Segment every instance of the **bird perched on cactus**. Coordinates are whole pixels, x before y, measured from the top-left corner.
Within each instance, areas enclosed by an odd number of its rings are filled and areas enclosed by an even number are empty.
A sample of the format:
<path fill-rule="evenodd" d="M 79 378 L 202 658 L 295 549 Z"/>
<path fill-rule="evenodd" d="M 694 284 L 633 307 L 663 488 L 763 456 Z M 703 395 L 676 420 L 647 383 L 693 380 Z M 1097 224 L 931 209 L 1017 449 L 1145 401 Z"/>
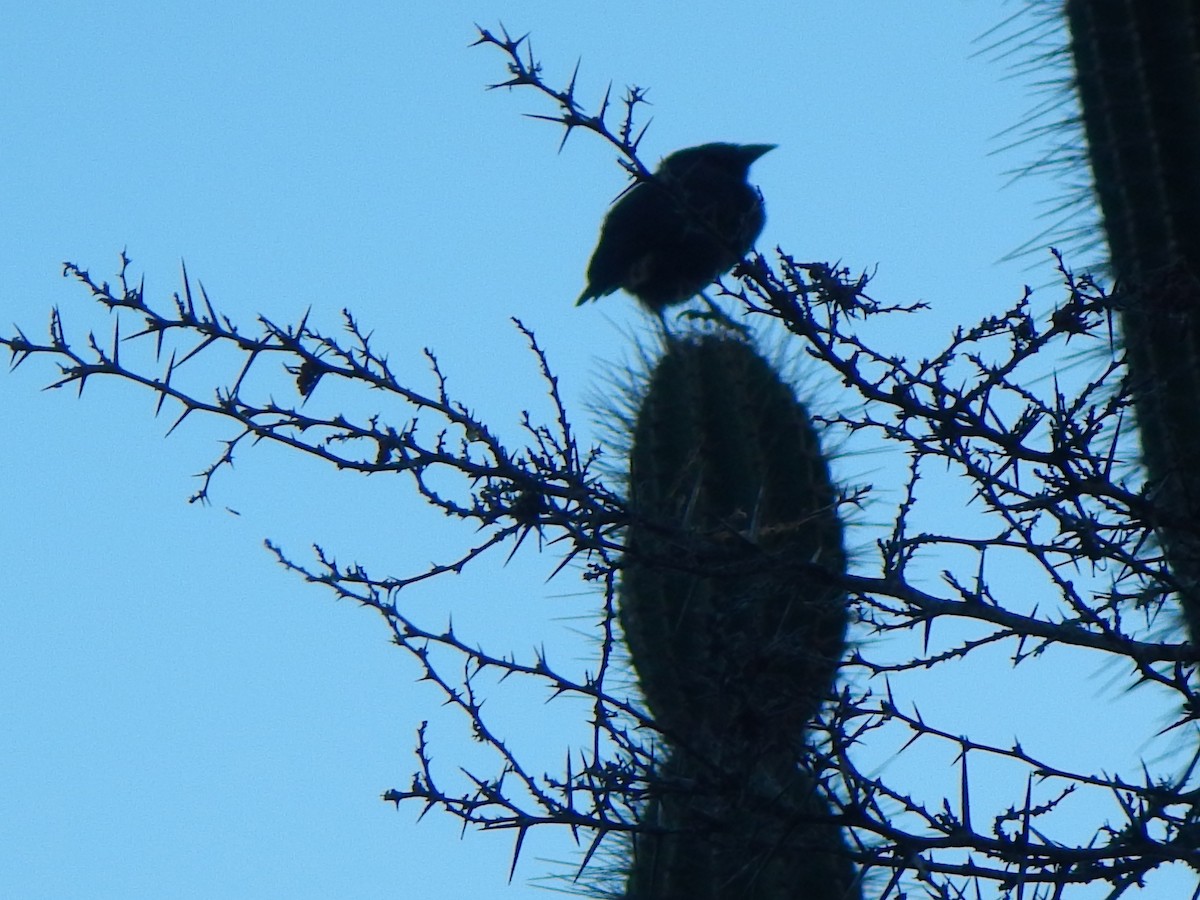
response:
<path fill-rule="evenodd" d="M 638 182 L 617 198 L 606 217 L 587 271 L 588 282 L 576 305 L 623 289 L 637 298 L 647 308 L 662 317 L 664 308 L 689 300 L 730 269 L 748 252 L 764 227 L 765 215 L 762 194 L 746 180 L 751 164 L 776 146 L 771 144 L 710 143 L 674 152 L 663 160 L 651 179 Z"/>

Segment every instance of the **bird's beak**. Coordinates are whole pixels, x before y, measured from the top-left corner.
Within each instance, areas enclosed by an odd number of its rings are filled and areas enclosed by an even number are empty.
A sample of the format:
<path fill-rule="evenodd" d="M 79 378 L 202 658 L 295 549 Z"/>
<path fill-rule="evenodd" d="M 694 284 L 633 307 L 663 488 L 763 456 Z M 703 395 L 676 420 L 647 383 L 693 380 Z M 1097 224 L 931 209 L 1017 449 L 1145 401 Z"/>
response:
<path fill-rule="evenodd" d="M 742 145 L 741 150 L 750 164 L 771 150 L 776 149 L 778 145 L 772 144 L 753 144 L 751 145 Z"/>

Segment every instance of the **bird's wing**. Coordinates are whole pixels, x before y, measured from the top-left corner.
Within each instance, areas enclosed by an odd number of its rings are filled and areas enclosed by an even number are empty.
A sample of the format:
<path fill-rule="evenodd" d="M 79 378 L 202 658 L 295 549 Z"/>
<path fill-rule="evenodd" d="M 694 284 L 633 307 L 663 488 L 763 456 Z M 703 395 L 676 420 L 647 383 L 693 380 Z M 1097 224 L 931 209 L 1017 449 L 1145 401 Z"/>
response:
<path fill-rule="evenodd" d="M 661 242 L 663 234 L 670 233 L 673 224 L 664 219 L 678 217 L 678 212 L 657 186 L 651 183 L 642 183 L 620 196 L 612 207 L 604 222 L 599 240 L 588 267 L 588 285 L 578 302 L 612 293 L 620 288 L 635 290 L 650 259 Z"/>

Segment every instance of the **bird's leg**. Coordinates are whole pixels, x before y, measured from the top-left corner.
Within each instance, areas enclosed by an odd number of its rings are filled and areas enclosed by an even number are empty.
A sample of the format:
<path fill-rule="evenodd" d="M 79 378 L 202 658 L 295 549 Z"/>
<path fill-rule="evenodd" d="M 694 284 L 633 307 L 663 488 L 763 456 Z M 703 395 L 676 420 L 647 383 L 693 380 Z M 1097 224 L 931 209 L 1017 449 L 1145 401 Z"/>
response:
<path fill-rule="evenodd" d="M 665 307 L 660 306 L 654 310 L 658 318 L 665 344 L 669 344 L 675 336 L 670 327 L 665 314 Z"/>
<path fill-rule="evenodd" d="M 723 310 L 715 302 L 704 290 L 697 295 L 709 306 L 707 311 L 688 310 L 681 313 L 681 317 L 696 320 L 711 321 L 735 331 L 746 337 L 750 337 L 750 329 L 747 325 L 736 322 Z"/>

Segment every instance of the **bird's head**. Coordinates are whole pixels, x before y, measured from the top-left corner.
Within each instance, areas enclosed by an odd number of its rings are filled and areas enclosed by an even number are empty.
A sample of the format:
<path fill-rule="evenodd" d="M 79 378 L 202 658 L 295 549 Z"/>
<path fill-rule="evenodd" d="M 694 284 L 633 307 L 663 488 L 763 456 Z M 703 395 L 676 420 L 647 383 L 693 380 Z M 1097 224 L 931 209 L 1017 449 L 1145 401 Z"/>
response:
<path fill-rule="evenodd" d="M 680 150 L 666 157 L 660 165 L 657 174 L 677 177 L 697 167 L 701 167 L 721 170 L 736 176 L 745 177 L 752 163 L 777 146 L 773 144 L 739 144 L 716 142 Z"/>

